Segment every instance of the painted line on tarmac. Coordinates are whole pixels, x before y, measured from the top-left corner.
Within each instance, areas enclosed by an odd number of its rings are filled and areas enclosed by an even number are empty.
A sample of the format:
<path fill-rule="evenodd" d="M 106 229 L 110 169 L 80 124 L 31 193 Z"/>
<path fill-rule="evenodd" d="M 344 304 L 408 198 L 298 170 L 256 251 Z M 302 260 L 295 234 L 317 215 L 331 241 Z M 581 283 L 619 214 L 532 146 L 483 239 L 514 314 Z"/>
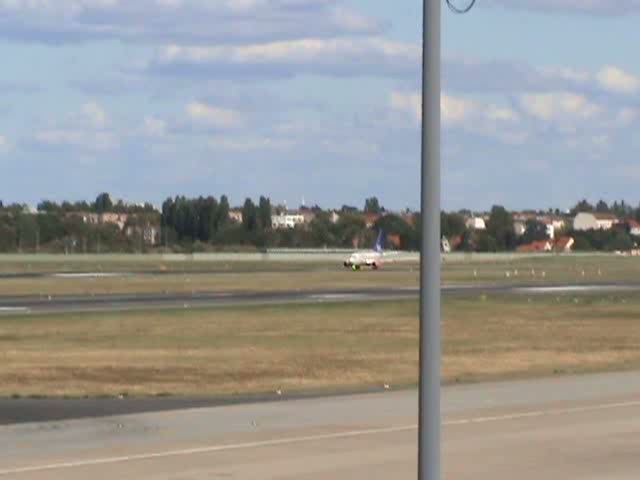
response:
<path fill-rule="evenodd" d="M 0 307 L 0 314 L 5 313 L 22 313 L 20 312 L 26 313 L 30 311 L 30 309 L 26 307 Z"/>
<path fill-rule="evenodd" d="M 215 445 L 189 449 L 125 456 L 88 460 L 0 470 L 0 476 L 5 476 L 104 465 L 185 456 L 251 449 L 316 442 L 326 440 L 337 440 L 350 438 L 416 431 L 418 428 L 417 424 L 393 427 L 358 430 L 337 433 L 285 438 L 244 443 Z M 478 417 L 466 419 L 443 421 L 443 426 L 455 426 L 499 422 L 540 417 L 568 415 L 573 414 L 636 407 L 640 407 L 640 400 L 631 402 L 606 404 L 587 407 L 580 407 L 561 409 L 533 411 L 507 415 L 497 416 Z"/>

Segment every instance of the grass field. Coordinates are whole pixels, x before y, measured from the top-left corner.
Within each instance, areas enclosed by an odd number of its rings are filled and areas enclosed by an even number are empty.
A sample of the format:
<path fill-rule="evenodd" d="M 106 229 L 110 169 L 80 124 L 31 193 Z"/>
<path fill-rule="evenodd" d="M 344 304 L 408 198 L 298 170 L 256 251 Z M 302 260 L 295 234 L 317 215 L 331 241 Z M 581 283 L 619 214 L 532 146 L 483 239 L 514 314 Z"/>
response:
<path fill-rule="evenodd" d="M 132 395 L 224 395 L 282 391 L 335 390 L 390 384 L 395 387 L 414 385 L 417 379 L 418 345 L 417 303 L 411 301 L 368 304 L 332 304 L 296 306 L 237 307 L 195 311 L 0 317 L 0 395 L 94 396 L 124 393 Z M 444 304 L 444 378 L 448 383 L 640 368 L 640 299 L 629 296 L 551 296 L 532 299 L 513 297 L 447 298 Z"/>
<path fill-rule="evenodd" d="M 417 287 L 419 281 L 418 266 L 412 263 L 390 264 L 379 271 L 352 272 L 344 269 L 339 264 L 294 262 L 290 263 L 256 263 L 232 262 L 217 265 L 206 273 L 196 273 L 187 270 L 159 275 L 129 275 L 112 277 L 72 278 L 49 277 L 33 278 L 0 278 L 0 295 L 45 295 L 174 292 L 270 290 L 341 289 L 369 287 Z M 640 258 L 607 256 L 552 256 L 490 262 L 484 261 L 468 261 L 444 262 L 442 277 L 445 284 L 453 285 L 460 284 L 570 284 L 628 282 L 640 282 Z M 130 270 L 135 270 L 135 264 L 130 266 Z"/>

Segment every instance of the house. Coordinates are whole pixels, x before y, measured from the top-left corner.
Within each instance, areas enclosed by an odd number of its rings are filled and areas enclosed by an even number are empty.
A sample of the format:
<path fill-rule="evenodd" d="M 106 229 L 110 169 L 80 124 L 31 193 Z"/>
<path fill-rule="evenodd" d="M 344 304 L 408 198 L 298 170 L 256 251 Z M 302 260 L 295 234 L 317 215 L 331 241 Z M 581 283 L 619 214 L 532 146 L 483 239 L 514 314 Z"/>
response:
<path fill-rule="evenodd" d="M 640 236 L 640 223 L 634 220 L 630 219 L 625 222 L 627 227 L 629 230 L 630 235 L 635 236 Z"/>
<path fill-rule="evenodd" d="M 110 224 L 117 225 L 121 231 L 123 230 L 128 219 L 129 215 L 128 214 L 120 213 L 106 212 L 99 215 L 99 223 L 104 224 Z"/>
<path fill-rule="evenodd" d="M 517 237 L 523 236 L 526 231 L 526 223 L 523 221 L 519 220 L 514 222 L 514 231 Z"/>
<path fill-rule="evenodd" d="M 131 237 L 135 234 L 138 234 L 142 236 L 142 240 L 146 245 L 150 245 L 152 246 L 158 244 L 160 240 L 160 227 L 149 223 L 143 226 L 127 226 L 125 232 L 127 237 Z"/>
<path fill-rule="evenodd" d="M 364 217 L 366 227 L 369 228 L 373 228 L 378 220 L 381 218 L 381 215 L 372 213 L 366 213 Z"/>
<path fill-rule="evenodd" d="M 241 209 L 232 209 L 230 210 L 229 211 L 229 219 L 233 222 L 238 223 L 242 223 L 243 221 L 243 214 Z"/>
<path fill-rule="evenodd" d="M 470 229 L 477 230 L 486 230 L 486 223 L 483 217 L 471 217 L 466 220 L 466 227 Z"/>
<path fill-rule="evenodd" d="M 554 251 L 561 253 L 570 253 L 576 241 L 571 237 L 560 237 L 555 240 L 554 246 Z"/>
<path fill-rule="evenodd" d="M 614 224 L 618 223 L 618 220 L 616 216 L 612 214 L 602 213 L 581 212 L 574 218 L 573 225 L 574 230 L 578 231 L 597 230 L 609 230 L 613 228 Z"/>
<path fill-rule="evenodd" d="M 518 253 L 530 253 L 549 252 L 553 250 L 553 244 L 548 240 L 543 240 L 541 241 L 536 241 L 526 245 L 521 246 L 517 248 Z"/>
<path fill-rule="evenodd" d="M 305 216 L 298 213 L 294 214 L 290 214 L 280 213 L 281 214 L 272 215 L 271 219 L 272 221 L 272 227 L 274 230 L 287 228 L 292 229 L 299 225 L 305 224 Z"/>
<path fill-rule="evenodd" d="M 331 211 L 330 214 L 330 219 L 331 223 L 336 224 L 340 219 L 340 214 L 335 211 Z"/>

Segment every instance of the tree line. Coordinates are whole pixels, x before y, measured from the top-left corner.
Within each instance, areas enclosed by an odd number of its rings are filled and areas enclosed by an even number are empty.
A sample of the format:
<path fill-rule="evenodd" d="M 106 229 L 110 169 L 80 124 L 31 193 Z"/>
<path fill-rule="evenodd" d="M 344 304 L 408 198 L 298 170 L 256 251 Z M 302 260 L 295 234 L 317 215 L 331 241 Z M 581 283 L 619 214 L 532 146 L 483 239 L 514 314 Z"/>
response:
<path fill-rule="evenodd" d="M 394 213 L 386 210 L 376 197 L 367 198 L 362 208 L 346 205 L 335 211 L 325 211 L 318 206 L 300 208 L 300 212 L 309 214 L 310 221 L 290 229 L 273 228 L 272 217 L 284 211 L 283 207 L 273 205 L 269 197 L 261 196 L 256 203 L 248 197 L 238 209 L 232 209 L 227 195 L 191 198 L 180 196 L 166 198 L 158 212 L 151 204 L 128 205 L 121 201 L 113 201 L 108 193 L 100 193 L 93 202 L 56 202 L 45 200 L 38 204 L 36 215 L 28 211 L 21 205 L 0 203 L 0 252 L 54 252 L 77 253 L 138 252 L 164 251 L 177 252 L 213 251 L 222 249 L 309 248 L 371 248 L 379 229 L 386 233 L 387 249 L 419 250 L 421 242 L 420 215 L 409 211 Z M 473 215 L 469 210 L 441 213 L 442 236 L 452 241 L 453 250 L 471 252 L 489 252 L 512 251 L 525 244 L 548 238 L 546 225 L 534 219 L 527 220 L 523 234 L 516 235 L 513 213 L 498 204 L 486 214 L 486 230 L 476 230 L 467 226 L 467 218 Z M 609 231 L 573 232 L 569 217 L 565 216 L 568 228 L 555 234 L 573 236 L 576 250 L 627 250 L 636 244 L 628 226 L 621 225 Z M 571 210 L 574 214 L 583 211 L 613 213 L 622 218 L 639 218 L 640 212 L 622 201 L 609 206 L 604 200 L 593 205 L 583 199 Z M 86 221 L 86 214 L 100 215 L 107 213 L 127 214 L 123 226 L 106 222 Z M 559 210 L 531 213 L 561 215 Z"/>

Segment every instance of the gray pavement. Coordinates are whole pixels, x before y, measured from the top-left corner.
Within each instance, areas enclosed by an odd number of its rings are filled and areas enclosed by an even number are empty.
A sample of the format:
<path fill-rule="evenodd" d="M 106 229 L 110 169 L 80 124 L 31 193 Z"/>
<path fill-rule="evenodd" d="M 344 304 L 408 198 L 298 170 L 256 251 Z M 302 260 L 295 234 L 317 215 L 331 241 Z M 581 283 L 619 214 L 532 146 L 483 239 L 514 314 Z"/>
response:
<path fill-rule="evenodd" d="M 35 296 L 0 296 L 0 315 L 8 315 L 36 313 L 42 314 L 76 312 L 127 311 L 152 309 L 203 308 L 223 306 L 281 304 L 370 301 L 417 298 L 418 288 L 355 288 L 347 289 L 304 290 L 273 292 L 211 292 L 132 294 L 97 295 Z M 493 294 L 517 295 L 570 294 L 601 293 L 619 293 L 640 292 L 640 283 L 556 285 L 452 285 L 442 287 L 442 295 L 470 295 Z"/>
<path fill-rule="evenodd" d="M 417 395 L 414 390 L 388 393 L 209 408 L 0 427 L 0 478 L 35 479 L 82 479 L 121 478 L 186 480 L 223 479 L 416 479 L 417 431 Z M 445 478 L 460 479 L 597 479 L 618 480 L 637 479 L 640 468 L 640 373 L 626 373 L 517 382 L 486 384 L 444 388 L 443 395 Z"/>

